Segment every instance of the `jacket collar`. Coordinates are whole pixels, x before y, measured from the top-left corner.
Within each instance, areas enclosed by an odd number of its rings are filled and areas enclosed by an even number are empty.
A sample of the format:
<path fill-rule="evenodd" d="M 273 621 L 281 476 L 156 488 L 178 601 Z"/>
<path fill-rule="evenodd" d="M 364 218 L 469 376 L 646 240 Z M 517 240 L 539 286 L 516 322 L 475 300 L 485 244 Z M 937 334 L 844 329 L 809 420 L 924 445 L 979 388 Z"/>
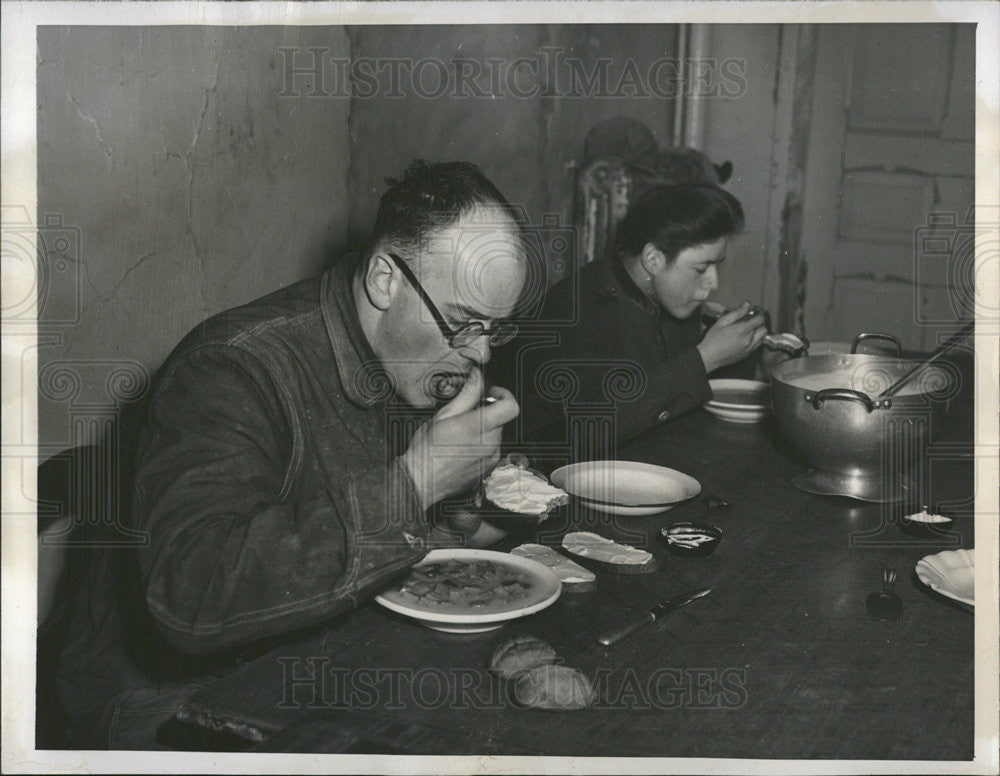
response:
<path fill-rule="evenodd" d="M 360 261 L 360 254 L 350 254 L 334 264 L 322 278 L 320 296 L 322 314 L 331 345 L 342 391 L 349 401 L 364 409 L 387 399 L 393 394 L 391 381 L 375 355 L 361 328 L 353 292 L 353 280 Z"/>
<path fill-rule="evenodd" d="M 660 308 L 641 291 L 629 275 L 621 262 L 613 258 L 608 258 L 603 260 L 599 260 L 594 272 L 592 290 L 599 296 L 607 298 L 623 297 L 647 313 L 656 316 L 660 316 Z"/>

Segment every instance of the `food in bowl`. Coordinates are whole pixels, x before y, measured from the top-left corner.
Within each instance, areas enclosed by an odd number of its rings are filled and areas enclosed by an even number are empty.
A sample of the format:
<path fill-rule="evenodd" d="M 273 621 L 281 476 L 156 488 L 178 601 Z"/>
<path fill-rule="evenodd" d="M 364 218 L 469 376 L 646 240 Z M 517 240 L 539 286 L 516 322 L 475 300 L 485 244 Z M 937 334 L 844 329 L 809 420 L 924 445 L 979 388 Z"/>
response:
<path fill-rule="evenodd" d="M 861 392 L 873 398 L 889 387 L 896 378 L 887 372 L 883 373 L 875 368 L 859 369 L 854 373 L 841 372 L 804 374 L 786 377 L 785 382 L 796 388 L 812 392 L 816 392 L 828 389 L 847 389 Z M 926 391 L 918 380 L 905 385 L 895 393 L 895 397 L 916 396 Z"/>
<path fill-rule="evenodd" d="M 552 485 L 543 477 L 522 466 L 514 464 L 505 464 L 496 467 L 484 482 L 484 496 L 493 504 L 511 512 L 534 515 L 546 515 L 557 507 L 568 503 L 569 497 L 566 491 Z"/>
<path fill-rule="evenodd" d="M 721 539 L 723 533 L 719 528 L 699 523 L 685 522 L 680 522 L 661 529 L 661 535 L 668 544 L 668 548 L 679 554 L 694 555 L 707 555 L 714 551 Z"/>
<path fill-rule="evenodd" d="M 514 568 L 489 560 L 462 560 L 454 559 L 425 564 L 414 568 L 399 588 L 399 597 L 403 603 L 440 609 L 456 613 L 465 611 L 474 613 L 499 602 L 514 602 L 527 596 L 533 584 L 529 576 Z"/>

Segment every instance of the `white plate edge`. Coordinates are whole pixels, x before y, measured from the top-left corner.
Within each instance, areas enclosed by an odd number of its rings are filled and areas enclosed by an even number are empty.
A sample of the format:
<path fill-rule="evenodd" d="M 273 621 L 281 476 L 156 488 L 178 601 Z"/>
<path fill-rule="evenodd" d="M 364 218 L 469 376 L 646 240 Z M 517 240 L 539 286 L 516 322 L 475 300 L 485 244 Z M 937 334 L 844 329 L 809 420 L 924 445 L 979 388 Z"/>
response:
<path fill-rule="evenodd" d="M 415 610 L 387 599 L 381 592 L 372 599 L 388 609 L 418 621 L 426 621 L 456 624 L 478 624 L 502 621 L 532 614 L 551 605 L 560 597 L 562 590 L 562 582 L 551 568 L 531 559 L 499 551 L 465 548 L 439 548 L 430 551 L 426 557 L 410 568 L 414 568 L 429 562 L 439 562 L 439 559 L 449 559 L 465 553 L 472 554 L 460 559 L 465 559 L 469 557 L 487 559 L 493 555 L 516 560 L 515 565 L 527 565 L 536 567 L 542 576 L 551 576 L 556 586 L 554 591 L 549 597 L 527 607 L 503 612 L 476 614 L 460 614 Z M 444 558 L 440 555 L 432 557 L 436 553 L 445 553 Z"/>

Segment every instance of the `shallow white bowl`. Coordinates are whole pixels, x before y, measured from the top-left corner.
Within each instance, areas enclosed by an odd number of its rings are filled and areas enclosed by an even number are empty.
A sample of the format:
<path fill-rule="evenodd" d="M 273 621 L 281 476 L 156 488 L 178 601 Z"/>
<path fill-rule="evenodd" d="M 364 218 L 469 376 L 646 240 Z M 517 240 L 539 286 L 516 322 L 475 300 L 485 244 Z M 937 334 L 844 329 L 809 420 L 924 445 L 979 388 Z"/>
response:
<path fill-rule="evenodd" d="M 485 560 L 511 567 L 528 576 L 532 582 L 532 589 L 526 598 L 515 601 L 498 601 L 476 613 L 450 613 L 445 610 L 429 607 L 425 608 L 403 601 L 399 595 L 399 584 L 375 597 L 375 601 L 388 609 L 413 618 L 428 628 L 449 633 L 479 633 L 497 629 L 510 620 L 522 617 L 544 609 L 556 601 L 561 593 L 561 582 L 552 570 L 536 561 L 506 553 L 486 550 L 456 548 L 432 550 L 415 568 L 431 563 L 453 560 L 473 561 Z"/>
<path fill-rule="evenodd" d="M 950 550 L 927 556 L 918 561 L 915 568 L 918 578 L 929 587 L 939 593 L 969 606 L 974 606 L 975 575 L 974 570 L 974 550 L 961 549 L 963 550 Z"/>
<path fill-rule="evenodd" d="M 715 397 L 703 406 L 708 412 L 725 421 L 737 423 L 757 423 L 767 416 L 770 411 L 770 387 L 768 383 L 754 380 L 738 379 L 715 379 L 708 381 Z"/>
<path fill-rule="evenodd" d="M 590 508 L 610 514 L 629 516 L 641 516 L 666 511 L 676 504 L 698 495 L 701 491 L 700 483 L 688 475 L 670 468 L 637 462 L 604 460 L 578 463 L 556 469 L 551 476 L 551 482 L 577 498 Z"/>

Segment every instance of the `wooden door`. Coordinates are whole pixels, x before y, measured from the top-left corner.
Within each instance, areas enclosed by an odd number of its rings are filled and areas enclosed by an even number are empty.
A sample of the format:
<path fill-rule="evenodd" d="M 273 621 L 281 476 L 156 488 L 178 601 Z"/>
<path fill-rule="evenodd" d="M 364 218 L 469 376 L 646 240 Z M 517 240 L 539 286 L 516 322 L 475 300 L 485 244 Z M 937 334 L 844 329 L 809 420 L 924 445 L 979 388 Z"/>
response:
<path fill-rule="evenodd" d="M 804 307 L 805 334 L 812 340 L 848 340 L 861 330 L 890 332 L 898 335 L 907 349 L 930 350 L 937 344 L 937 332 L 973 315 L 971 206 L 974 200 L 974 123 L 975 25 L 921 24 L 887 24 L 883 25 L 822 25 L 819 29 L 805 177 L 802 256 L 807 265 Z"/>

